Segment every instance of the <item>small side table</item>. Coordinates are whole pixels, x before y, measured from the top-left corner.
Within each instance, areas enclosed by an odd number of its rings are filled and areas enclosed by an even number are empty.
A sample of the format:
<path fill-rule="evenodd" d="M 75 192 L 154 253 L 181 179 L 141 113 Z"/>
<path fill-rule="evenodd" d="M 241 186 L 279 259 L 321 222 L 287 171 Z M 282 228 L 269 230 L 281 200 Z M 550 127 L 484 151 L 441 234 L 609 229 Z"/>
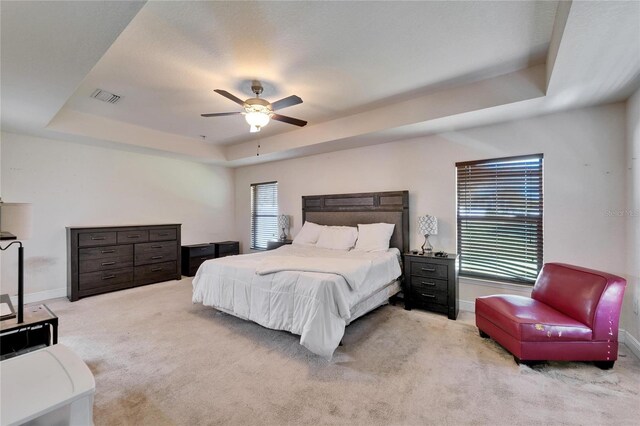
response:
<path fill-rule="evenodd" d="M 272 250 L 280 247 L 284 245 L 288 245 L 292 244 L 292 240 L 283 240 L 277 239 L 279 240 L 269 240 L 267 243 L 267 250 Z"/>
<path fill-rule="evenodd" d="M 38 306 L 25 307 L 24 316 L 24 321 L 18 325 L 16 317 L 0 321 L 0 359 L 4 359 L 46 346 L 55 345 L 58 341 L 58 317 L 45 305 L 36 305 Z"/>

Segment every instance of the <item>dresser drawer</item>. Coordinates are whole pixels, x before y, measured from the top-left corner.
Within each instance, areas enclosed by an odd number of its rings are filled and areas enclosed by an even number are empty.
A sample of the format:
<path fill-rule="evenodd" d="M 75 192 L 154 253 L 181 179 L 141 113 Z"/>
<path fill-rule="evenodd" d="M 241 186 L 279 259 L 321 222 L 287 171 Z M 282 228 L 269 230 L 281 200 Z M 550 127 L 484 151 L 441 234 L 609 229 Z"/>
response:
<path fill-rule="evenodd" d="M 145 242 L 149 241 L 149 231 L 145 230 L 139 230 L 135 231 L 117 231 L 117 240 L 118 244 L 137 243 Z"/>
<path fill-rule="evenodd" d="M 103 232 L 78 233 L 78 247 L 98 246 L 111 245 L 116 244 L 117 240 L 116 236 L 116 232 L 110 231 Z"/>
<path fill-rule="evenodd" d="M 170 229 L 149 229 L 149 241 L 156 241 L 177 240 L 177 231 L 174 227 Z"/>
<path fill-rule="evenodd" d="M 410 272 L 412 276 L 416 276 L 433 278 L 437 278 L 447 280 L 448 276 L 447 269 L 447 265 L 432 263 L 425 261 L 415 261 L 415 260 L 411 262 L 411 270 Z"/>
<path fill-rule="evenodd" d="M 165 247 L 161 249 L 149 250 L 138 250 L 138 247 L 136 245 L 135 256 L 135 265 L 142 265 L 152 263 L 157 263 L 164 262 L 177 259 L 177 247 L 174 242 L 173 247 Z"/>
<path fill-rule="evenodd" d="M 85 261 L 92 260 L 103 259 L 107 258 L 133 256 L 133 245 L 122 245 L 120 246 L 110 246 L 90 248 L 80 249 L 79 252 L 79 260 L 81 263 Z"/>
<path fill-rule="evenodd" d="M 438 292 L 446 292 L 448 289 L 448 281 L 444 280 L 429 278 L 428 277 L 412 276 L 410 282 L 411 288 L 417 291 Z"/>
<path fill-rule="evenodd" d="M 79 282 L 82 290 L 88 290 L 110 286 L 113 286 L 119 284 L 132 282 L 134 277 L 133 268 L 123 268 L 123 269 L 84 273 L 79 274 Z"/>
<path fill-rule="evenodd" d="M 133 256 L 130 255 L 125 257 L 112 257 L 100 259 L 93 259 L 87 260 L 80 262 L 79 268 L 79 272 L 82 273 L 100 271 L 116 269 L 133 267 Z"/>
<path fill-rule="evenodd" d="M 177 266 L 175 261 L 170 262 L 166 262 L 135 267 L 135 279 L 136 285 L 141 285 L 155 282 L 173 280 L 177 278 Z"/>

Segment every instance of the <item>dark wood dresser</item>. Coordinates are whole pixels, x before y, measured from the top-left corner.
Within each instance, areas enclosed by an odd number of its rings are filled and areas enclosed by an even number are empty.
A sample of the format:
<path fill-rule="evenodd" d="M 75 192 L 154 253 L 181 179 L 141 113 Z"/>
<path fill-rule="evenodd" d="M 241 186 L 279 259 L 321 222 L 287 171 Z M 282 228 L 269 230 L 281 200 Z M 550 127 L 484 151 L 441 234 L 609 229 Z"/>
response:
<path fill-rule="evenodd" d="M 180 268 L 180 248 L 181 224 L 164 224 L 160 225 L 150 225 L 107 227 L 67 227 L 67 255 L 68 259 L 67 272 L 67 293 L 69 300 L 75 301 L 83 297 L 164 281 L 181 279 Z"/>
<path fill-rule="evenodd" d="M 447 258 L 430 255 L 420 255 L 409 253 L 404 253 L 404 275 L 403 288 L 405 303 L 405 309 L 409 310 L 413 307 L 420 307 L 433 311 L 447 314 L 449 319 L 456 319 L 459 311 L 458 290 L 458 256 L 450 253 Z"/>

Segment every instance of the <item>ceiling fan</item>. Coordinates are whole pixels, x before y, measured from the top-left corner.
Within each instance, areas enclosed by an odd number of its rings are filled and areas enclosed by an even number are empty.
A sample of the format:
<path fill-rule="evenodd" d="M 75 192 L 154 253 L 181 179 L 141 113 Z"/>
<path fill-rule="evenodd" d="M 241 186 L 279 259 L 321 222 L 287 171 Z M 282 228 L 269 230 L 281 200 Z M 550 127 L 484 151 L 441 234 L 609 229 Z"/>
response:
<path fill-rule="evenodd" d="M 250 133 L 259 132 L 261 128 L 267 125 L 271 119 L 302 127 L 306 125 L 307 121 L 302 120 L 278 114 L 274 112 L 280 109 L 299 104 L 303 102 L 301 98 L 295 95 L 290 96 L 271 103 L 259 97 L 263 90 L 263 86 L 257 81 L 252 82 L 251 90 L 256 96 L 243 101 L 232 94 L 224 90 L 216 89 L 214 91 L 219 94 L 242 106 L 244 111 L 217 113 L 201 114 L 202 117 L 208 117 L 225 116 L 243 114 L 250 127 Z"/>

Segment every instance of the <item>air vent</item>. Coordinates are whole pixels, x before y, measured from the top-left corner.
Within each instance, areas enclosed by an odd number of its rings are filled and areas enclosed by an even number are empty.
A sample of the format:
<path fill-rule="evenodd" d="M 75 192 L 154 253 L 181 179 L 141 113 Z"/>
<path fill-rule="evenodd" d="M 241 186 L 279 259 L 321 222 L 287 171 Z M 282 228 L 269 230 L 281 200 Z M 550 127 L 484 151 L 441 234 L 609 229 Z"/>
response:
<path fill-rule="evenodd" d="M 118 103 L 121 98 L 121 97 L 112 93 L 105 91 L 101 89 L 96 89 L 91 95 L 91 97 L 99 100 L 105 102 L 114 104 Z"/>

